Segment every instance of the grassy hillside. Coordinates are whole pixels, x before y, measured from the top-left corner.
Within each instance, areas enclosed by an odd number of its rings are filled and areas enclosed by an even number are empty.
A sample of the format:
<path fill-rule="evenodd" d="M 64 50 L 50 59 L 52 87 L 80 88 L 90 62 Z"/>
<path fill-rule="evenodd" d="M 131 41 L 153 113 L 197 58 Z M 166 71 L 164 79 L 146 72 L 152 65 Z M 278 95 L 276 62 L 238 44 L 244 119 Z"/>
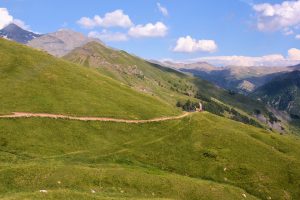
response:
<path fill-rule="evenodd" d="M 83 46 L 75 49 L 63 58 L 66 60 L 89 67 L 95 68 L 101 72 L 141 92 L 151 94 L 175 105 L 178 98 L 186 98 L 195 94 L 196 90 L 195 86 L 190 81 L 186 80 L 187 76 L 174 70 L 162 67 L 158 65 L 152 64 L 144 60 L 129 54 L 124 51 L 115 50 L 95 42 L 91 42 Z"/>
<path fill-rule="evenodd" d="M 282 136 L 206 113 L 199 113 L 180 120 L 145 124 L 131 124 L 100 122 L 83 122 L 63 120 L 38 119 L 34 118 L 26 119 L 0 119 L 0 130 L 0 198 L 5 199 L 80 199 L 184 199 L 188 200 L 209 199 L 244 199 L 243 194 L 249 199 L 300 199 L 300 141 L 298 137 L 290 136 Z M 40 193 L 39 190 L 47 190 L 49 193 Z"/>
<path fill-rule="evenodd" d="M 96 70 L 86 68 L 52 57 L 47 54 L 4 39 L 0 39 L 0 55 L 1 59 L 0 68 L 0 113 L 8 113 L 16 111 L 23 112 L 42 112 L 89 116 L 103 116 L 121 118 L 141 118 L 145 119 L 161 116 L 177 115 L 180 111 L 178 109 L 152 96 L 138 92 L 110 78 L 103 75 Z"/>
<path fill-rule="evenodd" d="M 129 54 L 123 51 L 115 50 L 95 42 L 91 42 L 81 47 L 75 49 L 63 58 L 72 62 L 96 69 L 105 74 L 143 93 L 147 93 L 155 96 L 172 105 L 175 105 L 179 101 L 184 103 L 189 99 L 193 102 L 206 101 L 209 99 L 213 98 L 226 104 L 237 108 L 242 111 L 244 118 L 252 119 L 254 113 L 258 110 L 268 118 L 268 112 L 264 105 L 261 103 L 252 99 L 239 94 L 233 94 L 223 89 L 217 87 L 207 81 L 184 74 L 169 68 L 163 67 L 159 65 L 151 63 Z M 234 113 L 227 114 L 222 111 L 215 112 L 215 107 L 223 107 L 211 101 L 205 103 L 207 108 L 209 107 L 208 111 L 218 114 L 240 121 L 248 123 L 247 120 L 239 119 L 240 117 L 235 116 L 231 117 Z"/>

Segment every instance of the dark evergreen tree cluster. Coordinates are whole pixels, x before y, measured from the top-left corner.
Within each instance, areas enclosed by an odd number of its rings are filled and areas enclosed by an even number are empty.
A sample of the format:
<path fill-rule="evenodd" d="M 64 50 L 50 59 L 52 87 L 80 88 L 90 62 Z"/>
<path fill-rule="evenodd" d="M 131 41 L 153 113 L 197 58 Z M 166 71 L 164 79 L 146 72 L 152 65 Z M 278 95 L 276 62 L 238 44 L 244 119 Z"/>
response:
<path fill-rule="evenodd" d="M 198 107 L 199 109 L 199 104 L 191 101 L 192 100 L 187 100 L 186 102 L 182 102 L 178 101 L 176 105 L 177 107 L 181 107 L 184 111 L 191 112 L 197 111 L 196 110 Z"/>
<path fill-rule="evenodd" d="M 230 118 L 236 121 L 242 122 L 243 123 L 252 125 L 257 127 L 261 127 L 262 128 L 261 124 L 260 124 L 256 121 L 255 120 L 244 115 L 243 115 L 234 109 L 232 107 L 231 112 L 232 115 L 234 115 Z"/>

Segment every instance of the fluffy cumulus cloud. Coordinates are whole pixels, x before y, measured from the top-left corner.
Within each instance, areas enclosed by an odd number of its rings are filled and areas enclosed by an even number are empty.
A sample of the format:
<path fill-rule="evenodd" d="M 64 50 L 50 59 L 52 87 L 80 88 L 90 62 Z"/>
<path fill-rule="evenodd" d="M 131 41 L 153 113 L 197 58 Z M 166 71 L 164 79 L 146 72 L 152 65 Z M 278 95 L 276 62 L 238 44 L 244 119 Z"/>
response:
<path fill-rule="evenodd" d="M 202 57 L 190 60 L 188 61 L 191 62 L 207 62 L 215 65 L 222 66 L 231 66 L 229 65 L 236 66 L 288 66 L 295 65 L 300 63 L 300 50 L 295 48 L 293 48 L 288 50 L 287 58 L 280 54 L 267 55 L 259 57 L 239 56 L 224 56 L 206 57 Z"/>
<path fill-rule="evenodd" d="M 118 9 L 112 12 L 106 13 L 103 18 L 97 15 L 92 18 L 87 17 L 83 17 L 77 21 L 77 22 L 81 27 L 94 30 L 89 33 L 89 35 L 100 39 L 106 41 L 126 41 L 130 37 L 134 38 L 153 37 L 164 37 L 168 31 L 168 27 L 164 23 L 160 22 L 152 23 L 136 25 L 135 26 L 128 15 L 124 14 L 123 10 Z M 102 27 L 107 29 L 111 27 L 117 27 L 127 29 L 126 33 L 116 32 L 115 33 L 105 30 L 101 32 L 97 31 L 93 31 L 98 27 Z M 156 4 L 160 10 L 164 15 L 168 15 L 167 9 L 163 7 L 159 4 Z"/>
<path fill-rule="evenodd" d="M 8 10 L 6 9 L 8 8 L 0 8 L 0 29 L 1 29 L 10 24 L 11 23 L 13 23 L 17 25 L 26 30 L 30 30 L 30 26 L 26 24 L 25 23 L 25 22 L 19 19 L 13 19 L 15 18 L 11 15 L 10 14 Z"/>
<path fill-rule="evenodd" d="M 123 33 L 112 33 L 106 30 L 101 31 L 103 32 L 91 31 L 88 35 L 88 36 L 93 38 L 97 38 L 103 41 L 110 42 L 123 41 L 127 41 L 128 39 L 127 35 Z"/>
<path fill-rule="evenodd" d="M 269 4 L 271 3 L 255 4 L 254 3 L 253 8 L 257 15 L 257 28 L 262 31 L 279 31 L 277 30 L 283 31 L 287 33 L 291 33 L 292 29 L 300 25 L 300 0 L 296 0 L 294 1 L 284 1 L 280 4 Z"/>
<path fill-rule="evenodd" d="M 173 51 L 177 52 L 181 52 L 190 53 L 201 51 L 202 52 L 209 52 L 211 53 L 216 51 L 218 47 L 217 46 L 216 42 L 213 40 L 198 40 L 194 39 L 190 36 L 185 36 L 187 37 L 180 37 L 177 41 L 177 43 Z"/>
<path fill-rule="evenodd" d="M 128 32 L 128 34 L 132 37 L 138 38 L 145 37 L 163 37 L 167 35 L 168 28 L 167 27 L 164 23 L 160 22 L 154 23 L 156 24 L 149 23 L 145 25 L 138 25 L 130 28 Z"/>
<path fill-rule="evenodd" d="M 99 26 L 100 22 L 97 22 L 97 19 L 100 19 L 101 22 L 102 20 L 99 16 L 95 16 L 93 19 L 87 17 L 83 17 L 79 20 L 77 22 L 80 26 L 84 28 L 91 29 L 97 26 Z"/>
<path fill-rule="evenodd" d="M 13 16 L 11 16 L 6 8 L 0 8 L 0 29 L 4 28 L 4 27 L 13 22 Z"/>
<path fill-rule="evenodd" d="M 288 59 L 291 60 L 300 61 L 300 50 L 295 48 L 293 48 L 289 50 L 288 53 Z"/>
<path fill-rule="evenodd" d="M 78 19 L 77 23 L 84 28 L 88 28 L 90 29 L 94 28 L 98 26 L 103 27 L 117 27 L 128 28 L 132 26 L 133 26 L 133 24 L 129 16 L 125 14 L 124 14 L 123 10 L 122 10 L 119 9 L 112 12 L 106 13 L 103 18 L 97 15 L 92 18 L 86 17 L 82 17 L 79 21 Z"/>
<path fill-rule="evenodd" d="M 169 14 L 167 8 L 163 7 L 160 3 L 157 3 L 158 10 L 165 16 L 168 16 Z"/>
<path fill-rule="evenodd" d="M 270 65 L 272 66 L 280 64 L 285 60 L 284 56 L 275 54 L 276 55 L 268 55 L 260 57 L 237 56 L 225 56 L 207 57 L 203 57 L 196 60 L 201 61 L 208 62 L 210 63 L 221 66 L 227 66 L 231 65 L 238 66 L 257 66 Z"/>

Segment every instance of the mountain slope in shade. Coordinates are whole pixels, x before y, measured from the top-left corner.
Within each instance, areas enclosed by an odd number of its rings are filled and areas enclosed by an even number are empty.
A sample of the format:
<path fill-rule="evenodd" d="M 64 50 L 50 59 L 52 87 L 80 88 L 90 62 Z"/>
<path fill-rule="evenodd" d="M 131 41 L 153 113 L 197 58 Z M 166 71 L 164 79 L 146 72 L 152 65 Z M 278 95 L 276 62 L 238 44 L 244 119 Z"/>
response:
<path fill-rule="evenodd" d="M 43 35 L 43 36 L 34 39 L 29 42 L 28 45 L 34 48 L 40 49 L 45 51 L 51 54 L 52 55 L 59 57 L 63 56 L 67 54 L 74 49 L 74 48 L 79 47 L 89 42 L 94 41 L 99 43 L 103 43 L 99 40 L 94 38 L 91 38 L 87 37 L 80 33 L 71 30 L 63 29 L 56 32 Z"/>
<path fill-rule="evenodd" d="M 0 37 L 11 40 L 21 43 L 25 44 L 29 41 L 36 38 L 40 37 L 42 35 L 34 33 L 23 29 L 15 24 L 12 23 L 0 30 Z"/>
<path fill-rule="evenodd" d="M 252 96 L 256 98 L 260 99 L 275 108 L 282 111 L 286 111 L 290 114 L 300 116 L 300 71 L 295 71 L 287 73 L 278 76 L 268 83 L 257 89 Z"/>

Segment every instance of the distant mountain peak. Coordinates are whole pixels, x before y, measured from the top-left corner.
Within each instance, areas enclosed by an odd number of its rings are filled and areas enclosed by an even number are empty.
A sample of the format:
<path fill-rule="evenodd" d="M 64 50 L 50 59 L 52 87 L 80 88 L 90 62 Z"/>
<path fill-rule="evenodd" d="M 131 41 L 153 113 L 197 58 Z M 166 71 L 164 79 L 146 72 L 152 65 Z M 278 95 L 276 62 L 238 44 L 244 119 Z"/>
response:
<path fill-rule="evenodd" d="M 33 39 L 42 36 L 39 34 L 37 34 L 23 29 L 19 26 L 13 23 L 12 23 L 8 25 L 7 26 L 0 30 L 0 37 L 2 37 L 11 40 L 21 43 L 25 44 L 29 41 Z"/>
<path fill-rule="evenodd" d="M 80 35 L 84 37 L 85 37 L 84 34 L 83 34 L 79 32 L 73 31 L 75 30 L 70 29 L 62 28 L 64 29 L 60 29 L 57 31 L 52 33 L 48 33 L 52 35 L 55 34 L 67 34 L 76 35 Z"/>
<path fill-rule="evenodd" d="M 22 28 L 17 25 L 13 23 L 8 24 L 10 25 L 5 26 L 2 30 L 9 31 L 14 31 L 19 29 L 20 30 L 24 30 Z"/>
<path fill-rule="evenodd" d="M 88 43 L 93 41 L 99 43 L 103 45 L 102 41 L 98 39 L 86 37 L 86 36 L 79 32 L 74 31 L 69 29 L 61 29 L 56 32 L 50 33 L 34 39 L 29 42 L 28 43 L 29 46 L 47 51 L 49 53 L 54 56 L 61 57 L 67 54 L 76 48 L 84 45 Z"/>

